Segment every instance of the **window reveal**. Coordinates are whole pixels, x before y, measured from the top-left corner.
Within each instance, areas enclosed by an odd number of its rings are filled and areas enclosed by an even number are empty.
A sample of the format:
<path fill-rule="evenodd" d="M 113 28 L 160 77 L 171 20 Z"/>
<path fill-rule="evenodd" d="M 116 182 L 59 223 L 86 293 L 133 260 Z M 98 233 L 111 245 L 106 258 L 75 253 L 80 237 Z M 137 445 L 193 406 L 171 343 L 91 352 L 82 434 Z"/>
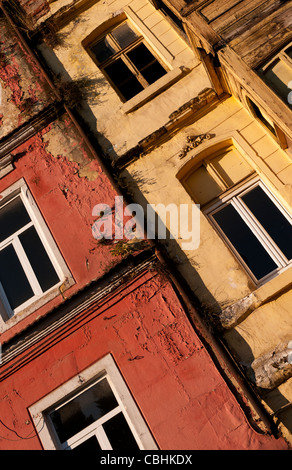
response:
<path fill-rule="evenodd" d="M 110 31 L 106 35 L 90 45 L 88 50 L 91 56 L 96 62 L 99 67 L 104 73 L 123 100 L 127 101 L 139 93 L 144 89 L 167 73 L 166 69 L 162 65 L 145 44 L 143 37 L 138 35 L 128 23 L 124 22 Z"/>

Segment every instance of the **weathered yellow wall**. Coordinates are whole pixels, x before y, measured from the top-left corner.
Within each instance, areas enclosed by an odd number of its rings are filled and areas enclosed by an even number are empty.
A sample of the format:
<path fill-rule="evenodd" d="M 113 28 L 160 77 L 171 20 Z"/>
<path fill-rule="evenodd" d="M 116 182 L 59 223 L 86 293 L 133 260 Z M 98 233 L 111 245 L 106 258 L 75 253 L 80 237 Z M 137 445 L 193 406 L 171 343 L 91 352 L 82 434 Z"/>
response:
<path fill-rule="evenodd" d="M 92 81 L 96 81 L 96 97 L 89 102 L 90 108 L 84 107 L 84 115 L 91 128 L 97 135 L 104 149 L 114 157 L 123 153 L 135 145 L 143 138 L 163 125 L 167 117 L 180 106 L 195 96 L 203 89 L 211 86 L 210 81 L 204 67 L 186 43 L 171 27 L 161 14 L 146 0 L 136 0 L 129 2 L 122 0 L 99 2 L 78 16 L 78 21 L 73 21 L 60 31 L 66 44 L 55 48 L 54 54 L 43 46 L 42 51 L 49 63 L 55 71 L 61 73 L 66 70 L 65 76 L 69 75 L 74 81 L 88 76 Z M 125 112 L 124 105 L 114 89 L 110 86 L 105 78 L 82 45 L 83 41 L 99 26 L 113 17 L 121 13 L 126 8 L 136 27 L 140 28 L 148 44 L 168 67 L 171 71 L 178 69 L 188 69 L 186 74 L 175 83 L 156 97 L 133 112 Z M 155 83 L 150 86 L 155 89 Z"/>
<path fill-rule="evenodd" d="M 176 177 L 177 172 L 185 160 L 179 160 L 179 154 L 185 143 L 186 137 L 191 134 L 197 135 L 205 133 L 215 134 L 216 138 L 225 138 L 236 130 L 256 154 L 256 159 L 253 163 L 254 169 L 258 171 L 271 188 L 275 189 L 282 202 L 288 207 L 290 198 L 291 188 L 285 187 L 283 183 L 288 181 L 287 177 L 292 168 L 291 163 L 286 155 L 266 132 L 234 98 L 230 98 L 224 102 L 218 105 L 216 109 L 189 127 L 184 129 L 169 141 L 134 163 L 124 172 L 123 177 L 128 173 L 132 181 L 129 185 L 129 189 L 134 192 L 140 203 L 144 202 L 155 204 L 161 202 L 165 204 L 174 203 L 178 204 L 192 202 L 181 184 Z M 249 279 L 224 243 L 220 239 L 205 217 L 201 214 L 201 240 L 199 249 L 194 252 L 185 253 L 187 257 L 181 256 L 182 262 L 179 269 L 187 276 L 192 287 L 204 302 L 210 295 L 221 305 L 227 305 L 249 294 L 253 286 Z M 204 287 L 198 289 L 197 274 L 210 294 L 209 296 Z M 191 151 L 185 159 L 191 158 Z M 212 138 L 207 144 L 212 145 Z"/>

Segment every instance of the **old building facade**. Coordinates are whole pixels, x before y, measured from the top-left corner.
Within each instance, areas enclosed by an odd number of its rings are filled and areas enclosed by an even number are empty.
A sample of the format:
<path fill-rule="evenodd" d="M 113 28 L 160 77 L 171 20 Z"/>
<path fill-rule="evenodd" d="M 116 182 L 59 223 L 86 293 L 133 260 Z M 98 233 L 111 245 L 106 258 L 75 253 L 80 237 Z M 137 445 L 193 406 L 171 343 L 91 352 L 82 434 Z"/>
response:
<path fill-rule="evenodd" d="M 2 361 L 1 370 L 1 449 L 50 449 L 93 445 L 102 448 L 125 448 L 115 430 L 120 429 L 127 440 L 140 449 L 287 449 L 292 441 L 291 376 L 292 325 L 291 314 L 291 98 L 291 51 L 290 2 L 253 2 L 114 0 L 57 0 L 50 2 L 2 2 L 1 41 L 0 212 L 4 229 L 1 239 L 0 294 Z M 93 210 L 101 202 L 116 211 L 115 201 L 120 197 L 145 209 L 152 205 L 166 229 L 166 238 L 120 242 L 94 239 L 92 228 L 103 212 Z M 192 207 L 195 226 L 178 234 L 175 208 Z M 93 393 L 101 397 L 100 407 L 91 423 L 83 419 L 91 410 Z M 102 399 L 107 400 L 107 412 L 101 417 Z M 169 216 L 160 212 L 160 204 L 169 209 Z"/>

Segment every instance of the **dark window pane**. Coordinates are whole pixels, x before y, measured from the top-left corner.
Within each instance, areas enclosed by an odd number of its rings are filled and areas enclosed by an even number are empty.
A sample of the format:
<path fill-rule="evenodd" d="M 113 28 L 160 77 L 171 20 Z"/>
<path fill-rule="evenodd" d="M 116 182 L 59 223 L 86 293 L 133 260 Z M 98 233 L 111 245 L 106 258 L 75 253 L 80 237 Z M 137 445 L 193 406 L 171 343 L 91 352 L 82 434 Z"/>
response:
<path fill-rule="evenodd" d="M 20 229 L 25 225 L 31 221 L 31 220 L 20 197 L 17 197 L 7 204 L 0 209 L 0 242 L 1 242 Z"/>
<path fill-rule="evenodd" d="M 153 55 L 143 43 L 138 46 L 129 52 L 127 55 L 131 61 L 140 72 L 149 84 L 153 83 L 161 77 L 166 74 L 166 71 Z"/>
<path fill-rule="evenodd" d="M 292 46 L 291 46 L 289 47 L 285 50 L 285 51 L 287 55 L 291 58 L 292 58 Z"/>
<path fill-rule="evenodd" d="M 44 293 L 46 291 L 59 282 L 59 278 L 48 256 L 40 239 L 34 226 L 32 226 L 21 234 L 19 237 L 21 243 L 37 278 Z"/>
<path fill-rule="evenodd" d="M 96 436 L 93 436 L 91 437 L 74 448 L 71 450 L 84 451 L 98 451 L 102 450 L 96 438 Z"/>
<path fill-rule="evenodd" d="M 156 61 L 156 59 L 153 55 L 143 43 L 142 43 L 127 53 L 127 55 L 131 61 L 136 67 L 139 71 L 154 61 Z"/>
<path fill-rule="evenodd" d="M 104 69 L 107 74 L 109 77 L 113 82 L 117 86 L 133 76 L 132 72 L 130 70 L 121 59 L 118 59 Z"/>
<path fill-rule="evenodd" d="M 126 47 L 130 44 L 137 39 L 137 35 L 130 27 L 127 23 L 123 24 L 112 31 L 112 35 L 117 41 L 119 45 L 122 49 Z"/>
<path fill-rule="evenodd" d="M 90 47 L 90 48 L 96 59 L 100 64 L 112 56 L 115 52 L 114 48 L 110 45 L 106 37 L 94 45 Z"/>
<path fill-rule="evenodd" d="M 8 245 L 7 247 L 0 251 L 0 280 L 8 300 L 12 309 L 13 310 L 29 299 L 34 296 L 34 294 L 20 263 L 17 255 L 12 245 Z"/>
<path fill-rule="evenodd" d="M 275 205 L 263 190 L 261 187 L 257 186 L 242 197 L 242 199 L 247 206 L 255 216 L 260 223 L 288 259 L 292 259 L 292 226 Z"/>
<path fill-rule="evenodd" d="M 123 84 L 119 86 L 119 89 L 125 100 L 128 100 L 135 96 L 142 91 L 143 91 L 143 87 L 138 80 L 134 77 L 129 80 Z"/>
<path fill-rule="evenodd" d="M 115 397 L 112 392 L 107 380 L 103 379 L 91 388 L 85 391 L 75 398 L 57 410 L 49 413 L 57 433 L 61 442 L 64 442 L 71 437 L 116 407 L 118 404 Z"/>
<path fill-rule="evenodd" d="M 257 279 L 260 279 L 277 268 L 276 264 L 269 255 L 237 212 L 230 204 L 213 215 L 213 217 L 228 238 L 235 248 L 243 260 L 253 273 Z"/>
<path fill-rule="evenodd" d="M 127 422 L 122 412 L 116 415 L 112 418 L 103 424 L 104 431 L 105 431 L 109 440 L 113 450 L 140 450 L 135 440 Z"/>
<path fill-rule="evenodd" d="M 160 65 L 158 61 L 157 61 L 153 64 L 152 64 L 148 67 L 142 70 L 142 74 L 149 84 L 153 83 L 166 74 L 166 70 Z"/>
<path fill-rule="evenodd" d="M 276 135 L 276 132 L 274 127 L 273 126 L 266 118 L 262 113 L 260 109 L 252 101 L 248 99 L 248 101 L 256 116 L 264 125 L 267 129 L 275 135 Z"/>
<path fill-rule="evenodd" d="M 119 59 L 104 69 L 107 74 L 114 84 L 119 90 L 125 99 L 126 100 L 131 98 L 143 90 L 143 87 L 133 74 L 121 59 Z"/>

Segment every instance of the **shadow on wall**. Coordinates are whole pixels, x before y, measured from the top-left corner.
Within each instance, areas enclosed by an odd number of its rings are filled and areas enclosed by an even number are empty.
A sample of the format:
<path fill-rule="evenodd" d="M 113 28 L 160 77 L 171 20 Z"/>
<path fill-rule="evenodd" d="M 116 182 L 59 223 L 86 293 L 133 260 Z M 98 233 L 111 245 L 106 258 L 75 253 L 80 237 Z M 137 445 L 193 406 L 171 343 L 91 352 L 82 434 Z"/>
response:
<path fill-rule="evenodd" d="M 189 259 L 185 253 L 181 248 L 175 238 L 170 238 L 170 232 L 157 214 L 155 228 L 157 233 L 158 221 L 166 235 L 164 239 L 159 240 L 159 243 L 166 252 L 168 256 L 172 261 L 175 267 L 176 273 L 182 277 L 185 287 L 188 279 L 192 281 L 187 284 L 190 294 L 201 313 L 205 315 L 205 321 L 209 322 L 211 318 L 210 327 L 214 326 L 213 321 L 221 310 L 221 307 L 205 285 L 197 271 L 196 266 L 192 265 Z M 125 169 L 122 175 L 119 179 L 120 186 L 129 197 L 131 199 L 142 206 L 146 218 L 147 213 L 147 205 L 149 202 L 146 198 L 151 191 L 148 187 L 157 182 L 154 178 L 148 178 L 138 172 L 131 174 Z M 139 186 L 147 183 L 148 189 L 142 193 Z M 146 219 L 144 221 L 144 227 L 147 227 Z"/>
<path fill-rule="evenodd" d="M 230 334 L 232 337 L 232 343 L 237 345 L 237 351 L 233 350 L 232 352 L 234 357 L 243 370 L 244 375 L 250 378 L 251 387 L 254 389 L 259 398 L 267 404 L 271 411 L 270 412 L 271 417 L 274 421 L 278 429 L 281 428 L 281 424 L 285 426 L 289 433 L 292 434 L 292 405 L 288 399 L 280 392 L 279 387 L 272 389 L 260 389 L 255 386 L 255 375 L 251 366 L 255 358 L 249 345 L 235 329 L 228 332 L 229 338 L 230 341 Z M 240 356 L 238 352 L 236 352 L 240 350 Z"/>
<path fill-rule="evenodd" d="M 96 117 L 92 111 L 91 106 L 98 104 L 101 98 L 106 92 L 101 90 L 107 90 L 109 85 L 105 77 L 99 78 L 85 74 L 76 80 L 72 79 L 58 58 L 53 50 L 44 43 L 42 43 L 36 47 L 36 52 L 42 64 L 44 64 L 46 70 L 65 104 L 72 110 L 78 113 L 83 129 L 96 150 L 102 154 L 102 149 L 110 149 L 112 158 L 118 158 L 114 151 L 112 143 L 101 134 L 98 130 L 98 125 Z"/>
<path fill-rule="evenodd" d="M 272 426 L 277 434 L 277 428 L 283 424 L 292 435 L 292 408 L 290 403 L 282 394 L 279 389 L 269 390 L 259 390 L 254 385 L 252 375 L 247 375 L 247 371 L 251 371 L 251 365 L 255 358 L 249 345 L 239 333 L 234 329 L 228 332 L 232 334 L 232 344 L 239 344 L 237 351 L 231 351 L 228 342 L 224 337 L 221 324 L 219 322 L 219 314 L 222 308 L 211 293 L 201 278 L 194 265 L 192 265 L 189 259 L 179 245 L 176 239 L 171 239 L 169 230 L 166 227 L 166 240 L 159 240 L 172 262 L 173 268 L 190 297 L 205 323 L 214 334 L 223 341 L 226 347 L 231 353 L 254 393 L 259 399 L 259 401 L 265 401 L 272 411 L 266 412 L 271 414 L 271 423 L 273 418 L 277 426 Z M 147 196 L 151 191 L 151 184 L 155 185 L 157 182 L 154 178 L 145 176 L 139 172 L 131 174 L 126 170 L 123 171 L 122 185 L 124 190 L 128 192 L 131 197 L 136 199 L 143 208 L 145 212 L 148 203 Z M 146 184 L 148 188 L 146 192 L 142 193 L 138 185 Z M 191 283 L 187 284 L 187 279 L 191 279 Z M 146 228 L 146 220 L 144 225 Z"/>
<path fill-rule="evenodd" d="M 78 113 L 83 129 L 95 148 L 103 155 L 107 152 L 111 154 L 104 162 L 106 166 L 110 166 L 110 162 L 119 158 L 114 150 L 114 145 L 99 132 L 97 119 L 91 109 L 90 105 L 96 105 L 106 91 L 108 86 L 105 78 L 97 79 L 86 75 L 77 81 L 73 81 L 51 48 L 46 48 L 45 52 L 39 49 L 38 53 L 42 56 L 43 60 L 49 64 L 55 74 L 57 87 L 65 99 L 64 100 L 71 109 L 75 109 Z M 176 274 L 181 280 L 189 297 L 210 330 L 218 334 L 218 316 L 221 311 L 221 307 L 211 293 L 190 261 L 175 239 L 171 239 L 169 231 L 166 227 L 166 239 L 159 242 L 172 261 Z M 157 182 L 153 177 L 145 180 L 145 176 L 138 173 L 132 176 L 128 171 L 124 169 L 123 178 L 119 178 L 119 185 L 127 203 L 132 202 L 139 203 L 145 209 L 148 203 L 146 196 L 151 190 L 142 193 L 137 184 L 147 183 L 147 186 Z M 276 389 L 271 391 L 261 391 L 261 397 L 273 411 L 278 425 L 281 421 L 292 434 L 292 408 L 287 408 L 289 401 Z M 241 350 L 249 366 L 254 360 L 251 349 L 237 331 L 233 330 L 233 334 L 238 336 L 237 340 L 241 345 Z M 233 355 L 245 374 L 241 357 L 236 357 L 236 351 Z M 187 279 L 191 280 L 191 284 L 186 282 Z M 259 396 L 259 392 L 255 389 L 255 393 Z M 288 412 L 284 412 L 285 406 Z"/>

